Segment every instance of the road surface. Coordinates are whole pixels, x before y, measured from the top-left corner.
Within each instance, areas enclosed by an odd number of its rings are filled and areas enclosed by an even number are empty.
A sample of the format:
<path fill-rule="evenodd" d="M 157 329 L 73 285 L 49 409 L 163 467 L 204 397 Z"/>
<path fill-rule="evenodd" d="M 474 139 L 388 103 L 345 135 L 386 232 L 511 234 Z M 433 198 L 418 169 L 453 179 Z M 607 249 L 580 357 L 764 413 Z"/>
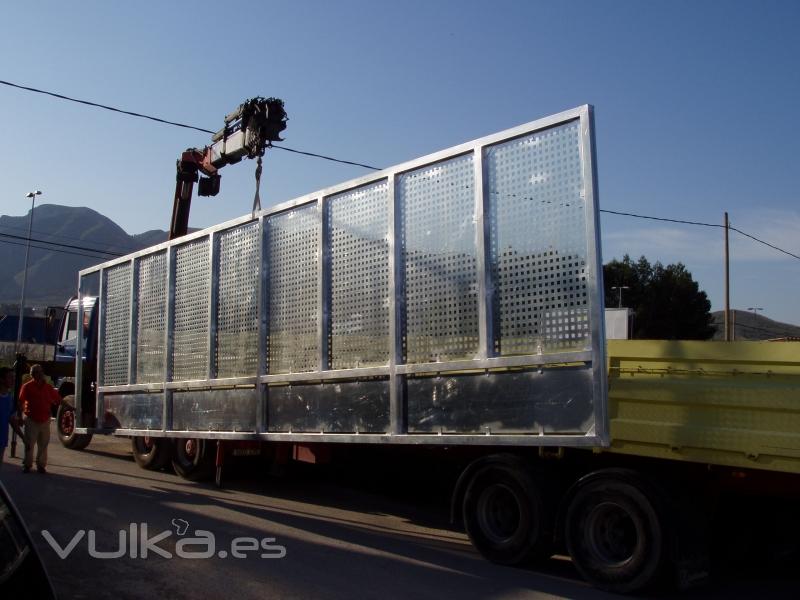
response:
<path fill-rule="evenodd" d="M 613 598 L 582 583 L 567 559 L 554 558 L 536 570 L 500 567 L 487 562 L 475 553 L 465 535 L 448 529 L 446 504 L 436 495 L 394 494 L 373 486 L 333 481 L 309 471 L 284 477 L 236 477 L 224 489 L 184 481 L 172 473 L 141 470 L 132 459 L 129 440 L 96 436 L 87 450 L 80 452 L 65 450 L 53 434 L 48 475 L 22 474 L 19 459 L 8 459 L 0 474 L 27 523 L 61 599 L 220 598 L 433 598 Z M 689 598 L 747 596 L 790 597 L 800 582 L 795 575 L 758 574 L 718 583 L 681 596 Z M 99 552 L 125 554 L 117 558 L 97 558 Z"/>

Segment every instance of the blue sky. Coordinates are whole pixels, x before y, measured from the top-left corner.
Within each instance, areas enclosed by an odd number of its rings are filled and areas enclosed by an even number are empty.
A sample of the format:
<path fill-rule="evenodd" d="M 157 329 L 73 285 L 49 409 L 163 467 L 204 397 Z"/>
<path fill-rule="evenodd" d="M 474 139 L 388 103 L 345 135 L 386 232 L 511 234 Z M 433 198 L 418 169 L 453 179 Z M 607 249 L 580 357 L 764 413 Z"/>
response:
<path fill-rule="evenodd" d="M 800 52 L 800 2 L 629 2 L 441 1 L 373 2 L 30 2 L 5 5 L 0 46 L 0 78 L 217 130 L 225 114 L 253 95 L 283 97 L 289 117 L 285 145 L 384 167 L 585 103 L 595 105 L 601 208 L 720 224 L 727 209 L 735 226 L 800 254 L 800 202 L 794 157 L 800 133 L 800 77 L 796 62 Z M 175 160 L 183 148 L 207 144 L 207 134 L 152 123 L 0 86 L 0 173 L 0 214 L 24 215 L 29 207 L 24 193 L 37 188 L 44 192 L 40 202 L 91 207 L 115 220 L 130 233 L 167 227 L 171 212 Z M 722 231 L 606 215 L 602 218 L 603 259 L 643 254 L 653 261 L 684 262 L 711 297 L 714 310 L 722 307 Z M 799 324 L 798 289 L 800 262 L 733 234 L 731 240 L 732 307 L 764 306 L 766 316 Z M 265 159 L 261 202 L 265 207 L 366 173 L 364 169 L 338 165 L 274 150 Z M 200 228 L 247 213 L 252 200 L 254 163 L 225 168 L 219 197 L 194 199 L 190 225 Z"/>

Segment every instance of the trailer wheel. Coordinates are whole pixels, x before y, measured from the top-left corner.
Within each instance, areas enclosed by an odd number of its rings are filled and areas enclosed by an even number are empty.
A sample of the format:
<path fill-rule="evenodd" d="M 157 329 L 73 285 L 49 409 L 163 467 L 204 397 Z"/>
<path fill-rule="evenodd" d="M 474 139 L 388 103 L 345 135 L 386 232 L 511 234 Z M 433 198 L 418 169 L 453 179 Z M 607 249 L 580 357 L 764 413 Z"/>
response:
<path fill-rule="evenodd" d="M 663 569 L 666 555 L 665 534 L 662 525 L 662 516 L 646 487 L 631 479 L 629 474 L 611 473 L 607 476 L 592 477 L 577 489 L 568 506 L 565 519 L 565 539 L 568 551 L 577 569 L 585 579 L 596 587 L 618 593 L 631 593 L 647 587 L 655 581 Z"/>
<path fill-rule="evenodd" d="M 483 556 L 494 563 L 509 565 L 517 565 L 551 555 L 551 521 L 542 489 L 530 474 L 519 465 L 511 463 L 491 462 L 478 469 L 471 477 L 463 497 L 462 512 L 466 531 L 472 543 Z"/>
<path fill-rule="evenodd" d="M 142 468 L 156 471 L 161 469 L 171 460 L 171 455 L 172 445 L 168 439 L 164 438 L 142 437 L 131 437 L 132 452 L 136 463 Z"/>
<path fill-rule="evenodd" d="M 213 447 L 206 440 L 191 438 L 179 438 L 174 441 L 172 464 L 176 473 L 183 478 L 192 481 L 202 481 L 210 479 L 214 474 L 214 458 Z"/>
<path fill-rule="evenodd" d="M 79 434 L 75 433 L 75 416 L 73 407 L 61 404 L 58 409 L 56 417 L 57 432 L 60 441 L 64 447 L 74 450 L 81 450 L 87 447 L 92 439 L 92 434 Z M 65 400 L 69 401 L 69 395 Z"/>

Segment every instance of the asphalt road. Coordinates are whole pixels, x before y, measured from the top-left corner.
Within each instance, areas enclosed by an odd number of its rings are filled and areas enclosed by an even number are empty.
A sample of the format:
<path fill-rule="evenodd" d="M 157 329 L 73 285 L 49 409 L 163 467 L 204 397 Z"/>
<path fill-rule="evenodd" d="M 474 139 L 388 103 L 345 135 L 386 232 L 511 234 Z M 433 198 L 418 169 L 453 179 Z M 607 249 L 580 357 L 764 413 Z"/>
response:
<path fill-rule="evenodd" d="M 446 505 L 434 494 L 416 498 L 412 492 L 398 496 L 374 487 L 337 482 L 308 470 L 283 477 L 240 476 L 228 481 L 226 489 L 184 481 L 172 473 L 143 471 L 133 461 L 128 440 L 97 436 L 86 451 L 77 452 L 64 449 L 53 435 L 48 474 L 22 474 L 18 459 L 8 459 L 0 472 L 3 481 L 26 520 L 60 598 L 172 598 L 436 598 L 612 598 L 582 583 L 568 560 L 555 558 L 535 570 L 499 567 L 485 561 L 473 551 L 465 535 L 448 529 Z M 796 574 L 755 573 L 692 591 L 682 597 L 793 597 L 800 582 Z M 66 554 L 69 540 L 81 536 L 65 558 L 60 558 L 43 536 L 45 530 Z M 150 547 L 147 558 L 142 558 L 142 523 L 148 527 L 146 536 L 159 550 Z M 103 552 L 125 551 L 120 558 L 95 558 L 93 549 Z M 136 543 L 131 544 L 131 524 L 136 524 Z"/>

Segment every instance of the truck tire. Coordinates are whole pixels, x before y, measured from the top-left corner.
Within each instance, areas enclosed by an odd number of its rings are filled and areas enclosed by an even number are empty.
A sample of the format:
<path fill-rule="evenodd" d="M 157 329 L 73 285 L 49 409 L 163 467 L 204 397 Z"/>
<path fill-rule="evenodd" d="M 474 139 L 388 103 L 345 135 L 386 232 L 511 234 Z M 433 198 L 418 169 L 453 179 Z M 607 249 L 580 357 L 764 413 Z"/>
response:
<path fill-rule="evenodd" d="M 666 564 L 667 548 L 663 516 L 646 485 L 632 472 L 611 469 L 607 474 L 598 473 L 585 477 L 571 497 L 565 515 L 565 538 L 567 549 L 575 566 L 582 576 L 594 586 L 617 593 L 632 593 L 646 588 L 658 578 Z"/>
<path fill-rule="evenodd" d="M 214 445 L 207 440 L 191 438 L 180 438 L 173 441 L 172 465 L 176 473 L 183 478 L 190 481 L 202 481 L 209 480 L 214 474 Z"/>
<path fill-rule="evenodd" d="M 511 462 L 489 460 L 474 471 L 468 483 L 463 497 L 462 512 L 465 529 L 475 548 L 486 558 L 492 562 L 507 565 L 518 565 L 549 556 L 552 549 L 552 522 L 542 487 L 522 465 Z"/>
<path fill-rule="evenodd" d="M 75 433 L 75 419 L 73 407 L 61 404 L 58 409 L 56 417 L 56 426 L 59 439 L 63 446 L 69 449 L 76 450 L 81 450 L 87 447 L 92 439 L 92 434 L 79 434 Z M 69 397 L 65 398 L 69 402 Z"/>
<path fill-rule="evenodd" d="M 160 470 L 168 464 L 171 458 L 172 445 L 170 440 L 166 438 L 140 437 L 131 437 L 132 452 L 136 463 L 142 468 L 155 471 Z"/>

